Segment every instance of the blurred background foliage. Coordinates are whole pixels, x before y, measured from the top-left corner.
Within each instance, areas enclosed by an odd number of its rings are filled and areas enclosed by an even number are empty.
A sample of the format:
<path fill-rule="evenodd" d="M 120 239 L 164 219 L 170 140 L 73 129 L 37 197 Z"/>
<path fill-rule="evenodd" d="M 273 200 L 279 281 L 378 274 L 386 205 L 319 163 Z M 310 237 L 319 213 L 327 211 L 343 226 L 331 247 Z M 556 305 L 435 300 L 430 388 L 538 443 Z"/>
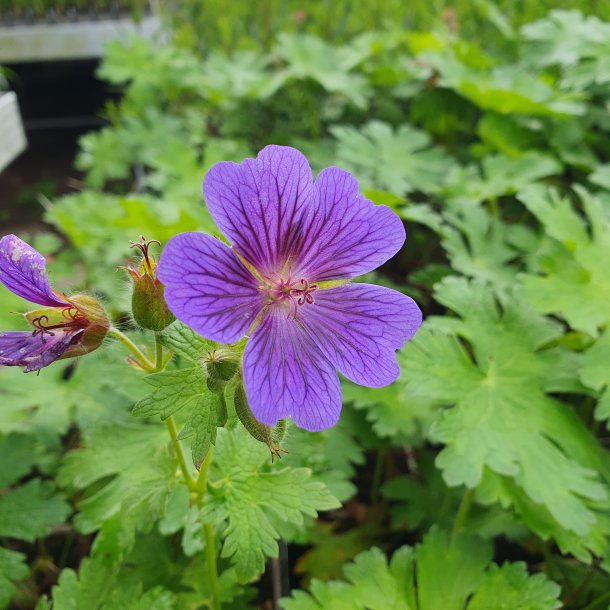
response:
<path fill-rule="evenodd" d="M 344 384 L 345 411 L 337 428 L 312 435 L 290 428 L 283 467 L 306 467 L 343 502 L 342 508 L 300 525 L 273 519 L 272 525 L 288 544 L 293 587 L 306 589 L 282 603 L 287 610 L 384 608 L 493 610 L 600 609 L 610 604 L 610 464 L 607 451 L 610 410 L 610 149 L 610 6 L 596 0 L 377 2 L 211 2 L 164 2 L 165 35 L 151 42 L 138 38 L 109 44 L 97 74 L 115 93 L 101 111 L 106 126 L 82 136 L 75 164 L 82 180 L 74 194 L 43 199 L 46 232 L 35 228 L 32 243 L 49 257 L 51 275 L 61 290 L 94 290 L 137 341 L 144 340 L 130 322 L 128 284 L 115 269 L 129 256 L 129 240 L 140 234 L 163 241 L 181 230 L 217 232 L 202 202 L 200 184 L 207 169 L 219 160 L 241 160 L 269 143 L 296 145 L 307 155 L 315 171 L 334 163 L 354 173 L 368 198 L 391 206 L 407 222 L 407 245 L 380 273 L 365 278 L 406 291 L 422 305 L 427 320 L 415 339 L 398 353 L 402 377 L 390 387 L 374 390 Z M 176 508 L 175 466 L 156 421 L 131 418 L 131 405 L 148 391 L 138 375 L 123 365 L 119 350 L 111 345 L 76 363 L 57 363 L 34 378 L 15 370 L 1 370 L 0 448 L 4 458 L 0 515 L 19 515 L 19 519 L 0 518 L 0 602 L 19 608 L 70 608 L 201 608 L 207 598 L 195 519 Z M 240 553 L 224 559 L 222 583 L 227 608 L 269 608 L 272 601 L 268 577 L 254 569 L 254 584 L 241 584 L 233 566 Z M 231 480 L 257 449 L 226 434 L 219 439 L 222 475 Z M 4 329 L 20 327 L 24 304 L 2 290 L 0 316 Z"/>

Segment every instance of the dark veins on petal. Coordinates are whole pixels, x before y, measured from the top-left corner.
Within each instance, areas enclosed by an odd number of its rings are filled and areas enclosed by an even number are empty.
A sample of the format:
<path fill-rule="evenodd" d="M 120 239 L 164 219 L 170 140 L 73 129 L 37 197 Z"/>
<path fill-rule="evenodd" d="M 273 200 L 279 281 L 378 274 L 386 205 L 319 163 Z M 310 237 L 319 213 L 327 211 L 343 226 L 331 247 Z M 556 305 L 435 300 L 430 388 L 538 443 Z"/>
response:
<path fill-rule="evenodd" d="M 38 334 L 34 335 L 28 331 L 0 332 L 0 366 L 24 366 L 26 372 L 38 370 L 47 366 L 57 359 L 72 345 L 80 340 L 84 331 L 74 332 L 57 331 L 52 334 Z"/>

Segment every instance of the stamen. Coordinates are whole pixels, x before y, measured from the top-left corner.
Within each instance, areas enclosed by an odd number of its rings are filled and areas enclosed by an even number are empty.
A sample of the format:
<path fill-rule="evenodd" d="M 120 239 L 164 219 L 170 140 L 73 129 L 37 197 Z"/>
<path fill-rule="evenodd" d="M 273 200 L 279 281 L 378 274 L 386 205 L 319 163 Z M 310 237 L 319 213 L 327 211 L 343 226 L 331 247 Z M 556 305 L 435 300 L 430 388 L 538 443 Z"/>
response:
<path fill-rule="evenodd" d="M 288 301 L 287 306 L 287 315 L 288 319 L 296 319 L 299 306 L 306 304 L 314 304 L 313 292 L 318 289 L 318 284 L 311 284 L 304 277 L 297 281 L 293 281 L 291 277 L 286 278 L 279 276 L 277 273 L 273 272 L 264 278 L 267 282 L 257 287 L 258 291 L 266 293 L 267 301 L 267 306 Z"/>
<path fill-rule="evenodd" d="M 155 262 L 153 257 L 149 255 L 148 251 L 151 245 L 151 244 L 155 243 L 161 247 L 160 241 L 156 240 L 149 240 L 147 241 L 143 235 L 139 235 L 139 241 L 137 242 L 130 240 L 130 248 L 135 248 L 139 249 L 142 253 L 146 264 L 149 271 L 152 272 L 153 268 L 151 261 Z"/>
<path fill-rule="evenodd" d="M 32 332 L 32 336 L 40 335 L 42 338 L 46 334 L 53 336 L 56 334 L 51 331 L 58 329 L 77 329 L 85 327 L 87 324 L 87 319 L 79 312 L 77 308 L 71 306 L 62 309 L 61 314 L 63 318 L 70 321 L 63 323 L 48 325 L 49 318 L 46 314 L 33 319 L 31 323 L 35 330 Z"/>

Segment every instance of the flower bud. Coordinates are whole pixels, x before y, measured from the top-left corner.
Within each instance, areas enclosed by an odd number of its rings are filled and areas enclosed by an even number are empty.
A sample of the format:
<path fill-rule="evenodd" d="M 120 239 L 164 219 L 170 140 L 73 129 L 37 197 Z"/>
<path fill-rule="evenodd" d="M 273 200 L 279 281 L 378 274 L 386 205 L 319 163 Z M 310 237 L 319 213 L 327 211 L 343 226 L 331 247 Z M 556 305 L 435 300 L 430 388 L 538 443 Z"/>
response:
<path fill-rule="evenodd" d="M 215 393 L 222 393 L 227 382 L 233 378 L 238 370 L 239 360 L 239 355 L 228 348 L 221 347 L 208 352 L 204 358 L 205 367 L 207 374 L 207 385 L 209 390 Z"/>
<path fill-rule="evenodd" d="M 98 348 L 102 343 L 110 327 L 110 322 L 102 305 L 93 296 L 78 294 L 65 299 L 67 302 L 65 307 L 46 307 L 26 313 L 25 318 L 34 329 L 34 334 L 50 335 L 62 331 L 74 335 L 73 341 L 58 359 L 70 358 L 87 354 Z"/>
<path fill-rule="evenodd" d="M 173 322 L 175 318 L 168 308 L 164 298 L 164 287 L 156 276 L 157 263 L 148 253 L 149 248 L 152 243 L 160 243 L 155 240 L 146 241 L 142 235 L 138 243 L 132 242 L 131 247 L 136 247 L 142 252 L 143 256 L 137 269 L 127 267 L 133 284 L 132 301 L 132 314 L 135 321 L 142 328 L 159 332 Z"/>
<path fill-rule="evenodd" d="M 268 426 L 257 421 L 249 407 L 243 383 L 238 383 L 235 389 L 234 400 L 235 411 L 239 419 L 251 436 L 257 440 L 266 444 L 271 452 L 272 462 L 276 456 L 281 458 L 281 452 L 288 453 L 279 446 L 284 437 L 286 429 L 286 419 L 279 420 L 274 426 Z"/>

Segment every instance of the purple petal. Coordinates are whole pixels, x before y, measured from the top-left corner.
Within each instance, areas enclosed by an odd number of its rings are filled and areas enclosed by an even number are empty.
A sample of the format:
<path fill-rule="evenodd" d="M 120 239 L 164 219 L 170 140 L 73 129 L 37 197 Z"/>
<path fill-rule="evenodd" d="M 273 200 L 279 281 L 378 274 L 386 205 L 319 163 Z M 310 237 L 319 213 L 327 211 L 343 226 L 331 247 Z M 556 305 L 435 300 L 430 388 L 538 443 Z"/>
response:
<path fill-rule="evenodd" d="M 311 431 L 318 431 L 334 425 L 339 417 L 341 406 L 341 392 L 334 366 L 326 359 L 316 345 L 312 337 L 280 308 L 269 310 L 248 341 L 243 357 L 243 372 L 246 394 L 251 411 L 259 422 L 273 426 L 280 418 L 291 417 L 298 427 Z"/>
<path fill-rule="evenodd" d="M 29 331 L 0 332 L 0 366 L 23 366 L 26 372 L 36 371 L 47 366 L 57 359 L 72 345 L 79 341 L 84 331 L 71 332 L 62 330 L 54 331 L 53 335 L 47 333 L 34 335 Z"/>
<path fill-rule="evenodd" d="M 320 172 L 314 186 L 313 207 L 307 225 L 300 238 L 297 274 L 311 281 L 319 281 L 354 277 L 375 269 L 399 251 L 405 240 L 405 231 L 401 219 L 388 207 L 374 204 L 359 194 L 357 180 L 350 174 L 334 166 Z"/>
<path fill-rule="evenodd" d="M 316 339 L 317 344 L 324 355 L 345 377 L 358 384 L 373 387 L 386 386 L 398 377 L 399 371 L 394 352 L 413 336 L 421 324 L 422 314 L 415 302 L 409 297 L 389 288 L 365 284 L 350 284 L 314 292 L 315 300 L 314 304 L 299 306 L 298 319 Z"/>
<path fill-rule="evenodd" d="M 279 270 L 293 254 L 303 215 L 311 204 L 312 188 L 312 174 L 306 158 L 296 149 L 272 145 L 264 148 L 255 159 L 247 159 L 240 165 L 229 162 L 218 163 L 207 172 L 203 185 L 203 191 L 207 206 L 216 224 L 239 254 L 263 274 Z"/>
<path fill-rule="evenodd" d="M 210 340 L 225 343 L 234 342 L 243 336 L 258 314 L 263 304 L 256 280 L 230 248 L 211 236 L 196 232 L 180 233 L 171 238 L 163 250 L 157 269 L 158 277 L 165 287 L 164 295 L 168 306 L 176 318 Z"/>
<path fill-rule="evenodd" d="M 25 242 L 14 235 L 6 235 L 0 241 L 0 281 L 12 292 L 28 301 L 49 307 L 64 306 L 69 304 L 52 292 L 45 272 L 46 262 L 44 257 Z"/>

